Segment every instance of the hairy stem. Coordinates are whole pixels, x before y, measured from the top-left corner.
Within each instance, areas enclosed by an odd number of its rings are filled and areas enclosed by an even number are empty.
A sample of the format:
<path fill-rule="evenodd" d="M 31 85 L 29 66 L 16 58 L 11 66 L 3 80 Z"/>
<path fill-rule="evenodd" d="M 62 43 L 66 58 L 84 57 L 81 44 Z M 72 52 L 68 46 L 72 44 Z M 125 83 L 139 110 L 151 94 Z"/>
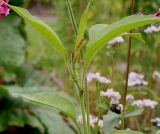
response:
<path fill-rule="evenodd" d="M 130 66 L 131 58 L 131 51 L 132 41 L 132 37 L 130 33 L 129 37 L 128 46 L 129 44 L 128 49 L 128 57 L 127 61 L 126 76 L 126 80 L 124 92 L 123 97 L 122 104 L 123 104 L 122 119 L 122 124 L 121 128 L 124 129 L 125 127 L 125 121 L 124 117 L 126 102 L 126 98 L 128 90 L 128 78 Z M 131 0 L 131 14 L 134 14 L 134 0 Z M 132 31 L 129 32 L 132 33 Z"/>

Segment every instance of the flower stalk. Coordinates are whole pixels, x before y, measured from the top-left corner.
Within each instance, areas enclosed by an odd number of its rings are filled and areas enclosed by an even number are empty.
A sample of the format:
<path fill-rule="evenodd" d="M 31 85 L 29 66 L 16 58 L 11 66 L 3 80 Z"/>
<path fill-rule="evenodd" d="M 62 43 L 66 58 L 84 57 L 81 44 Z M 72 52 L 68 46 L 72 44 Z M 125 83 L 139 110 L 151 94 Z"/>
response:
<path fill-rule="evenodd" d="M 131 52 L 132 40 L 132 36 L 131 35 L 132 31 L 130 31 L 130 33 L 128 43 L 129 47 L 128 45 L 128 56 L 127 61 L 126 76 L 126 80 L 124 92 L 122 101 L 123 107 L 121 119 L 122 117 L 121 121 L 122 120 L 121 130 L 122 129 L 126 128 L 125 127 L 125 117 L 124 116 L 126 104 L 126 98 L 128 91 L 128 81 L 129 73 L 131 58 Z M 131 0 L 131 14 L 134 14 L 134 9 L 135 1 L 133 0 Z"/>

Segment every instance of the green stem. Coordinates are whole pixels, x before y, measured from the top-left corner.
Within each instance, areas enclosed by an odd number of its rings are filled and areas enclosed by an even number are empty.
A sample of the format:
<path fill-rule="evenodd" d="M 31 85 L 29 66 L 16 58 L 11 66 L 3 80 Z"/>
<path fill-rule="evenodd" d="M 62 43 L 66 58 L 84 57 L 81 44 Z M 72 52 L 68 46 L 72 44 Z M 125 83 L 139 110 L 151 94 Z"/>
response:
<path fill-rule="evenodd" d="M 96 123 L 95 130 L 95 134 L 98 134 L 98 126 L 101 114 L 100 110 L 98 108 L 98 119 Z M 100 93 L 99 86 L 99 82 L 97 82 L 96 85 L 97 94 L 98 104 L 100 103 Z"/>
<path fill-rule="evenodd" d="M 114 79 L 115 69 L 115 52 L 112 57 L 112 83 L 114 83 Z"/>
<path fill-rule="evenodd" d="M 85 93 L 86 93 L 87 126 L 88 126 L 88 133 L 90 134 L 90 108 L 89 108 L 89 92 L 87 88 L 85 88 Z M 86 83 L 86 82 L 85 82 Z M 87 84 L 86 85 L 87 85 Z"/>
<path fill-rule="evenodd" d="M 128 51 L 128 57 L 127 62 L 126 77 L 125 90 L 124 91 L 122 103 L 123 105 L 123 109 L 121 117 L 122 119 L 122 123 L 121 128 L 124 129 L 125 127 L 125 120 L 124 116 L 126 103 L 126 98 L 128 90 L 128 78 L 130 66 L 131 56 L 131 51 L 132 41 L 132 37 L 130 33 L 129 38 L 128 46 L 129 44 Z M 131 14 L 134 14 L 134 0 L 131 0 Z M 132 31 L 129 32 L 132 33 Z"/>
<path fill-rule="evenodd" d="M 86 106 L 87 118 L 88 134 L 89 133 L 90 134 L 90 114 L 89 101 L 89 93 L 87 85 L 86 74 L 87 74 L 87 70 L 85 67 L 84 70 L 82 78 L 82 84 L 85 88 L 85 95 L 86 99 L 85 97 L 86 102 Z"/>
<path fill-rule="evenodd" d="M 85 110 L 84 95 L 84 91 L 81 87 L 77 79 L 76 69 L 75 68 L 75 64 L 72 64 L 73 74 L 74 75 L 72 75 L 75 86 L 76 86 L 79 93 L 79 97 L 81 108 L 83 122 L 84 132 L 84 134 L 88 134 L 87 128 L 86 117 Z"/>

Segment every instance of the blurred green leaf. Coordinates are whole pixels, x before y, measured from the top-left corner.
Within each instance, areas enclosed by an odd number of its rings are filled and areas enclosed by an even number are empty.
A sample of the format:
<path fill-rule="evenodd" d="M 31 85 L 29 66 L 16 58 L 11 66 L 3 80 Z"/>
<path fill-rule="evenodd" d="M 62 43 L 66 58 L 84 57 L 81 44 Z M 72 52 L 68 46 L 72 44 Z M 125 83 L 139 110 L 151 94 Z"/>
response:
<path fill-rule="evenodd" d="M 105 116 L 103 117 L 104 121 L 104 132 L 107 132 L 104 134 L 110 134 L 110 133 L 119 122 L 121 120 L 121 116 L 118 114 L 112 113 L 114 112 L 110 112 Z"/>
<path fill-rule="evenodd" d="M 24 40 L 20 34 L 18 28 L 21 23 L 21 19 L 19 17 L 13 16 L 9 16 L 5 19 L 1 20 L 0 25 L 1 32 L 0 33 L 0 65 L 4 67 L 5 68 L 10 69 L 14 69 L 12 68 L 17 67 L 24 62 L 25 56 L 25 47 L 26 45 Z"/>
<path fill-rule="evenodd" d="M 104 29 L 97 35 L 99 37 L 95 39 L 97 40 L 89 40 L 88 44 L 87 42 L 87 47 L 86 51 L 85 56 L 86 65 L 88 66 L 88 65 L 97 52 L 99 52 L 107 42 L 111 40 L 119 35 L 124 33 L 135 28 L 148 24 L 155 22 L 159 22 L 160 20 L 160 18 L 156 17 L 145 16 L 131 15 L 133 16 L 126 17 L 121 20 L 110 25 Z"/>
<path fill-rule="evenodd" d="M 142 134 L 144 133 L 136 131 L 126 130 L 115 130 L 110 133 L 111 134 Z M 105 132 L 105 134 L 106 134 L 106 133 Z"/>
<path fill-rule="evenodd" d="M 136 116 L 137 116 L 143 113 L 144 109 L 141 109 L 131 106 L 127 108 L 129 109 L 127 110 L 129 111 L 125 112 L 125 118 Z"/>
<path fill-rule="evenodd" d="M 71 128 L 69 128 L 66 122 L 64 122 L 62 117 L 55 111 L 48 109 L 37 108 L 33 110 L 39 120 L 44 124 L 45 128 L 46 128 L 47 134 L 66 134 L 64 133 L 70 134 L 74 134 L 74 133 Z"/>
<path fill-rule="evenodd" d="M 145 40 L 144 40 L 142 35 L 140 34 L 142 33 L 125 33 L 122 35 L 129 35 L 127 36 L 131 35 L 132 38 L 136 39 L 145 44 Z"/>
<path fill-rule="evenodd" d="M 80 126 L 77 124 L 76 117 L 76 108 L 74 104 L 68 99 L 67 98 L 60 95 L 54 92 L 40 92 L 38 93 L 22 94 L 16 94 L 21 96 L 22 96 L 22 97 L 31 101 L 34 102 L 38 103 L 52 107 L 53 107 L 59 110 L 68 116 L 77 126 L 78 127 Z"/>
<path fill-rule="evenodd" d="M 67 57 L 66 52 L 64 48 L 63 44 L 57 35 L 49 26 L 39 19 L 33 16 L 26 10 L 22 8 L 14 6 L 9 5 L 9 7 L 25 20 L 27 22 L 32 26 L 39 32 L 43 35 L 42 36 L 49 40 L 50 42 L 53 46 L 58 52 L 62 57 L 65 61 Z"/>

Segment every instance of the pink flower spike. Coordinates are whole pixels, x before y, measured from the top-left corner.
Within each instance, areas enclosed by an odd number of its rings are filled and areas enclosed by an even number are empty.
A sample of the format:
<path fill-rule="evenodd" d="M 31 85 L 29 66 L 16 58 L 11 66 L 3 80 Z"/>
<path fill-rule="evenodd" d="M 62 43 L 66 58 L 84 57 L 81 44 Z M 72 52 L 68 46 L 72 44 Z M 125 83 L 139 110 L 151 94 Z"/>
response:
<path fill-rule="evenodd" d="M 4 6 L 3 13 L 7 16 L 9 13 L 10 9 L 5 5 Z"/>
<path fill-rule="evenodd" d="M 141 16 L 145 15 L 141 12 L 140 12 L 136 15 Z"/>
<path fill-rule="evenodd" d="M 159 8 L 156 14 L 157 17 L 160 17 L 160 8 Z"/>
<path fill-rule="evenodd" d="M 4 15 L 0 14 L 0 20 L 3 19 Z"/>
<path fill-rule="evenodd" d="M 9 14 L 10 8 L 9 9 L 6 3 L 10 2 L 8 1 L 10 0 L 1 0 L 0 3 L 0 15 L 2 19 L 2 15 L 3 17 L 4 15 L 7 16 Z"/>

